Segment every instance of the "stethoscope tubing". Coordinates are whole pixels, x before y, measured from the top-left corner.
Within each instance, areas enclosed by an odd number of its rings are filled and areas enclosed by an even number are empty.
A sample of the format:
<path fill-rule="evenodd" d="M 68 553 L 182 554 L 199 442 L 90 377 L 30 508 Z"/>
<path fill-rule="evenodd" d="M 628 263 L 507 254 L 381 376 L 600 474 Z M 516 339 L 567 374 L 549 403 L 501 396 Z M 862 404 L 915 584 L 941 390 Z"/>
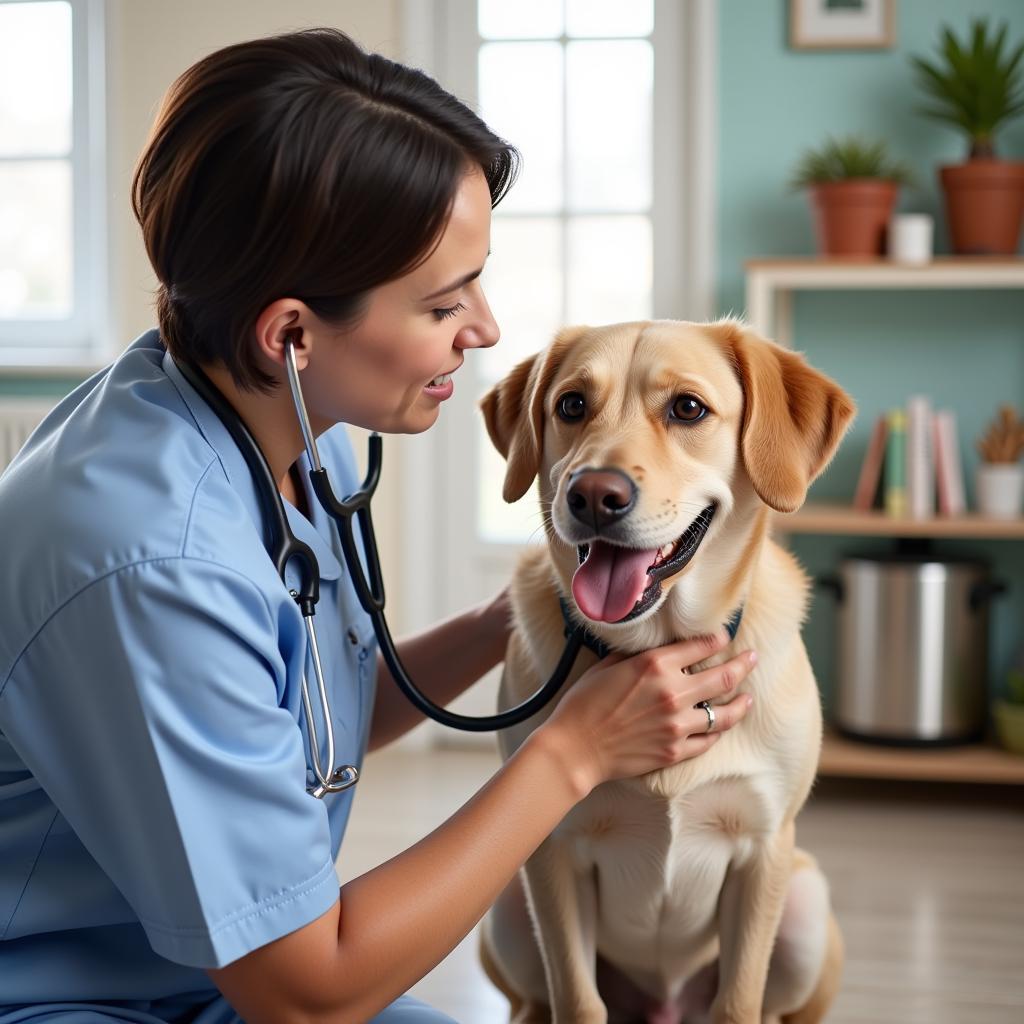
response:
<path fill-rule="evenodd" d="M 318 501 L 337 526 L 343 555 L 359 603 L 369 616 L 385 663 L 401 692 L 424 715 L 448 727 L 471 732 L 484 732 L 509 728 L 530 718 L 548 704 L 568 678 L 583 642 L 584 632 L 577 626 L 567 632 L 566 646 L 550 678 L 530 697 L 512 709 L 489 716 L 469 716 L 453 712 L 431 701 L 414 683 L 399 657 L 385 617 L 385 593 L 370 504 L 380 480 L 382 463 L 382 437 L 374 431 L 369 438 L 369 466 L 361 488 L 339 500 L 322 465 L 301 388 L 294 347 L 290 341 L 285 344 L 288 382 L 310 464 L 309 479 Z M 315 798 L 348 789 L 358 781 L 359 773 L 355 765 L 334 766 L 335 744 L 333 722 L 314 621 L 315 607 L 319 599 L 319 566 L 311 548 L 293 535 L 280 491 L 260 446 L 238 413 L 198 366 L 180 360 L 180 371 L 222 422 L 242 454 L 251 473 L 271 538 L 266 549 L 282 581 L 286 583 L 286 570 L 293 561 L 300 563 L 299 590 L 289 589 L 303 616 L 324 724 L 328 768 L 321 763 L 318 733 L 305 668 L 301 677 L 302 703 L 307 726 L 311 766 L 316 782 L 307 789 Z M 363 553 L 361 558 L 354 531 L 354 522 L 359 523 Z"/>
<path fill-rule="evenodd" d="M 326 470 L 322 468 L 302 392 L 293 343 L 286 342 L 286 363 L 289 383 L 310 464 L 310 482 L 320 504 L 337 525 L 344 557 L 360 604 L 369 616 L 383 657 L 397 686 L 411 703 L 425 715 L 445 726 L 469 732 L 496 731 L 516 725 L 537 713 L 552 699 L 568 677 L 582 643 L 582 630 L 572 630 L 551 677 L 530 697 L 515 707 L 491 716 L 469 716 L 450 711 L 430 700 L 415 684 L 401 661 L 384 614 L 385 592 L 372 518 L 371 501 L 380 479 L 382 460 L 382 438 L 376 431 L 369 436 L 369 455 L 367 475 L 361 488 L 341 501 L 334 495 Z M 353 520 L 358 521 L 367 565 L 364 571 L 355 537 Z"/>

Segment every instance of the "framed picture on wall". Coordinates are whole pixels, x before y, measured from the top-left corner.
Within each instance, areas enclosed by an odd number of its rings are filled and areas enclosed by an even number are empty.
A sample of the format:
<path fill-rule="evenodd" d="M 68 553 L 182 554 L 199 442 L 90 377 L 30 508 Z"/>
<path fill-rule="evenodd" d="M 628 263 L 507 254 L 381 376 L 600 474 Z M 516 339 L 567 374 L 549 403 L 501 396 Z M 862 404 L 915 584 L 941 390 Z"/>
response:
<path fill-rule="evenodd" d="M 894 40 L 894 14 L 895 0 L 790 0 L 789 34 L 791 49 L 878 49 L 892 47 Z"/>

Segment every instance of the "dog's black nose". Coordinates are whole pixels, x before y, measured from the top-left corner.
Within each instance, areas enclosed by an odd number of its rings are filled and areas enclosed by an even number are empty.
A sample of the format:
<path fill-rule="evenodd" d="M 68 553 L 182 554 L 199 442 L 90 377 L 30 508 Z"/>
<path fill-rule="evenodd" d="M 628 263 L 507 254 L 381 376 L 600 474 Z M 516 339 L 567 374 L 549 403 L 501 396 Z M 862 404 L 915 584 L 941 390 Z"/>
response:
<path fill-rule="evenodd" d="M 596 531 L 622 518 L 633 508 L 636 500 L 636 485 L 626 474 L 618 470 L 600 470 L 584 468 L 573 473 L 570 478 L 567 493 L 568 506 L 573 516 Z"/>

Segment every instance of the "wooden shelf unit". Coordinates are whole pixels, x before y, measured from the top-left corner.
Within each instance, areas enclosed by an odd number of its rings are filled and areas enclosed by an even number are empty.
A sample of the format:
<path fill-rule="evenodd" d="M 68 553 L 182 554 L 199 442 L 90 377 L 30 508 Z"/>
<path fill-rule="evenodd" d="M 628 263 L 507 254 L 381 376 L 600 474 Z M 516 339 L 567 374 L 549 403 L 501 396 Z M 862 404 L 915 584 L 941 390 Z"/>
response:
<path fill-rule="evenodd" d="M 782 345 L 792 346 L 792 296 L 795 291 L 822 290 L 1024 289 L 1024 257 L 939 257 L 922 266 L 905 266 L 885 259 L 847 260 L 812 258 L 753 259 L 746 263 L 746 314 L 751 327 Z M 852 741 L 828 732 L 824 740 L 819 770 L 819 776 L 1024 785 L 1024 758 L 987 745 L 944 748 L 897 748 Z M 895 519 L 879 511 L 861 512 L 847 505 L 811 503 L 792 515 L 774 514 L 773 526 L 778 535 L 817 534 L 861 536 L 1024 540 L 1024 519 L 1001 521 L 970 514 L 955 518 Z"/>
<path fill-rule="evenodd" d="M 962 538 L 1024 540 L 1024 518 L 1000 520 L 972 514 L 949 518 L 937 517 L 918 520 L 905 517 L 897 518 L 886 515 L 882 510 L 860 511 L 846 505 L 811 502 L 793 514 L 773 514 L 773 527 L 777 534 L 813 534 L 929 538 Z"/>
<path fill-rule="evenodd" d="M 992 746 L 980 744 L 960 747 L 938 748 L 900 748 L 858 742 L 827 732 L 824 739 L 818 773 L 820 777 L 861 778 L 1019 785 L 1024 784 L 1024 756 L 1015 755 Z"/>
<path fill-rule="evenodd" d="M 792 296 L 795 291 L 817 290 L 1024 289 L 1024 257 L 938 257 L 929 263 L 919 266 L 901 265 L 885 259 L 867 260 L 846 260 L 811 258 L 754 259 L 746 262 L 746 314 L 752 327 L 781 344 L 792 346 Z"/>

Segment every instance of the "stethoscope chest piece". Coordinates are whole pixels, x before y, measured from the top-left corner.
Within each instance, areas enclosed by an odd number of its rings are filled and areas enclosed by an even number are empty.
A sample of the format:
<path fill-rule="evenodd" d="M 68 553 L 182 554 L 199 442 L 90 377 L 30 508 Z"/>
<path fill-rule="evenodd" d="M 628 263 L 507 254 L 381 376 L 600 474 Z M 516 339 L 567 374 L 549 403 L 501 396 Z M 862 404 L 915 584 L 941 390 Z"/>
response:
<path fill-rule="evenodd" d="M 352 787 L 359 781 L 359 769 L 353 765 L 342 765 L 336 769 L 325 783 L 319 783 L 308 790 L 312 796 L 319 799 L 330 793 L 335 793 L 343 791 Z"/>

